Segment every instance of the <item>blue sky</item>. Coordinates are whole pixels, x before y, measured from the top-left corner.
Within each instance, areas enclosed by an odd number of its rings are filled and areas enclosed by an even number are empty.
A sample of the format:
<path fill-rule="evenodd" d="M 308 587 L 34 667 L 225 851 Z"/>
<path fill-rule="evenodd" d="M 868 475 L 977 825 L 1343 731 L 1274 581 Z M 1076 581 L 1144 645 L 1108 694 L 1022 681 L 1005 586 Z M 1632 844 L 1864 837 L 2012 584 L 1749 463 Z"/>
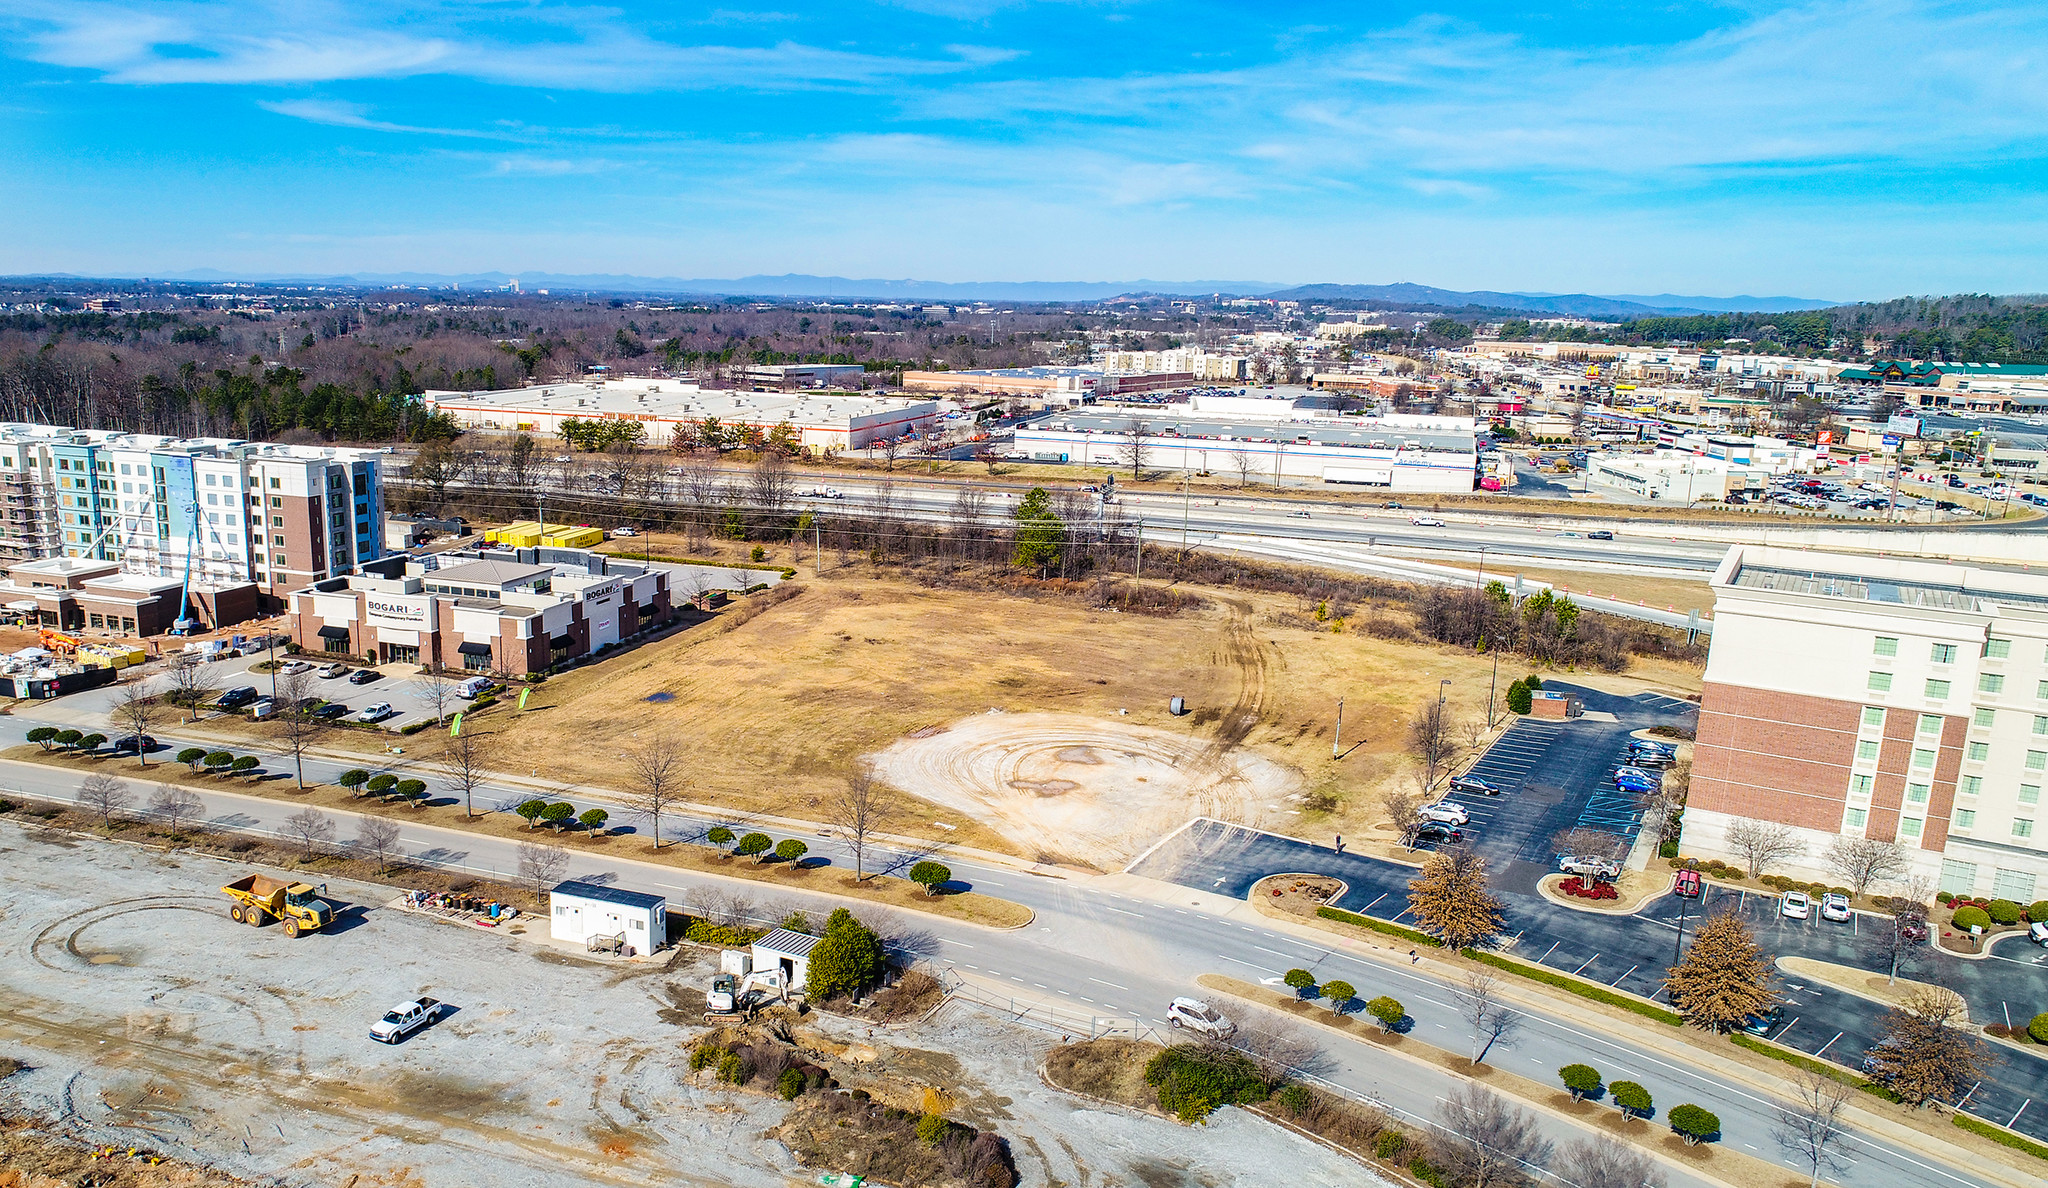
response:
<path fill-rule="evenodd" d="M 873 0 L 590 4 L 569 0 L 197 2 L 170 0 L 0 0 L 0 272 L 558 271 L 706 277 L 789 272 L 954 280 L 1271 279 L 1562 291 L 1790 294 L 1845 299 L 1932 292 L 2048 290 L 2048 9 L 2037 1 L 1587 4 L 1224 3 L 1219 0 Z"/>

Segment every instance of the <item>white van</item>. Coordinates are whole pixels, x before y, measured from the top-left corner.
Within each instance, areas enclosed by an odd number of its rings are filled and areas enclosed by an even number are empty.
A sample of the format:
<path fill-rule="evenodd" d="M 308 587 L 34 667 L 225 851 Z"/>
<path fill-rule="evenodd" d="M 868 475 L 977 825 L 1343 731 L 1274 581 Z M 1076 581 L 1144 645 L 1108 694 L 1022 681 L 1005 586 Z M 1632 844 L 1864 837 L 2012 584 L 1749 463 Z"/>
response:
<path fill-rule="evenodd" d="M 474 700 L 493 687 L 493 682 L 488 677 L 474 677 L 466 680 L 456 687 L 455 694 L 460 698 L 467 700 Z"/>

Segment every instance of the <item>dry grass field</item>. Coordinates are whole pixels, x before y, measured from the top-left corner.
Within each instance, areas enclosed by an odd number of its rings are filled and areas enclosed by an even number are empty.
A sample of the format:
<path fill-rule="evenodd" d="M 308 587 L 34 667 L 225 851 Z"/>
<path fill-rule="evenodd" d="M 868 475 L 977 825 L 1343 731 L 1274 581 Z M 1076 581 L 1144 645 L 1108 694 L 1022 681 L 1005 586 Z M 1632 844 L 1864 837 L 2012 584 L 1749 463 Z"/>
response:
<path fill-rule="evenodd" d="M 1110 866 L 1127 845 L 1090 849 L 1106 840 L 1082 827 L 1080 853 L 1059 852 L 1048 839 L 1082 811 L 1070 798 L 1093 797 L 1095 810 L 1145 782 L 1147 805 L 1160 820 L 1224 806 L 1238 818 L 1288 831 L 1303 825 L 1304 796 L 1316 831 L 1375 819 L 1382 785 L 1402 777 L 1406 720 L 1447 679 L 1458 716 L 1482 716 L 1492 662 L 1451 649 L 1281 624 L 1298 618 L 1292 599 L 1202 590 L 1203 607 L 1169 620 L 1095 610 L 1070 600 L 929 588 L 859 566 L 801 580 L 802 593 L 727 631 L 716 621 L 547 682 L 536 690 L 529 712 L 495 721 L 505 752 L 544 777 L 629 788 L 624 754 L 666 733 L 690 756 L 690 798 L 815 819 L 849 774 L 900 743 L 943 751 L 951 734 L 973 751 L 911 764 L 923 780 L 948 775 L 995 785 L 907 803 L 895 830 L 1052 859 Z M 1031 743 L 973 721 L 991 713 L 1049 715 L 1036 753 L 1011 762 L 1002 749 Z M 1697 673 L 1676 665 L 1610 680 L 1634 688 L 1697 689 Z M 1338 698 L 1345 699 L 1343 758 L 1331 757 Z M 1220 796 L 1216 779 L 1245 771 L 1254 784 Z M 1190 714 L 1174 717 L 1167 702 L 1185 696 Z M 1076 768 L 1099 768 L 1101 780 L 1073 779 Z M 1186 812 L 1169 811 L 1177 788 Z"/>

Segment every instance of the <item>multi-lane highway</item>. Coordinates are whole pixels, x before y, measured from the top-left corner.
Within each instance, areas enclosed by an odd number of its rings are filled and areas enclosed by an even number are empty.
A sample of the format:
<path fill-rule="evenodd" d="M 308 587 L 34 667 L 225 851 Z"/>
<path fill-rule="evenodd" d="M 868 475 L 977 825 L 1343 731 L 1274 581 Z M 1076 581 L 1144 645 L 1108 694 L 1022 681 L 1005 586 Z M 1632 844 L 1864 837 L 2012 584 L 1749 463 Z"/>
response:
<path fill-rule="evenodd" d="M 895 921 L 899 941 L 971 982 L 1075 1019 L 1077 1031 L 1091 1017 L 1158 1026 L 1164 1005 L 1174 994 L 1203 993 L 1193 981 L 1204 972 L 1262 981 L 1296 966 L 1354 983 L 1365 996 L 1388 993 L 1406 1003 L 1418 1038 L 1457 1051 L 1468 1041 L 1452 972 L 1367 946 L 1271 922 L 1240 899 L 1131 875 L 1091 878 L 1024 868 L 980 855 L 947 855 L 959 882 L 1028 905 L 1037 915 L 1023 930 L 997 931 L 935 918 Z M 1691 1100 L 1720 1114 L 1729 1146 L 1789 1167 L 1772 1139 L 1776 1102 L 1754 1076 L 1727 1076 L 1715 1061 L 1695 1057 L 1669 1041 L 1653 1043 L 1576 1019 L 1572 1013 L 1529 998 L 1527 1020 L 1513 1047 L 1496 1051 L 1491 1062 L 1547 1083 L 1562 1064 L 1589 1059 L 1611 1078 L 1627 1077 L 1649 1086 L 1661 1108 Z M 1449 1075 L 1423 1065 L 1390 1061 L 1382 1051 L 1345 1039 L 1330 1039 L 1328 1079 L 1413 1117 L 1427 1118 L 1451 1083 Z M 1867 1117 L 1851 1145 L 1856 1164 L 1843 1183 L 1876 1188 L 2017 1184 L 1998 1170 L 1946 1167 L 1914 1145 L 1887 1139 Z M 402 826 L 401 848 L 416 859 L 502 876 L 517 870 L 517 843 L 434 824 L 436 817 L 424 815 Z M 570 874 L 604 876 L 685 902 L 718 879 L 576 849 Z M 284 817 L 301 806 L 224 786 L 204 791 L 205 816 L 221 827 L 282 833 Z M 0 786 L 21 795 L 64 801 L 75 799 L 78 773 L 40 763 L 0 763 Z M 795 889 L 771 892 L 749 881 L 725 885 L 765 899 L 822 908 L 827 898 Z M 479 800 L 500 809 L 534 794 L 531 787 L 506 779 L 491 786 Z M 849 862 L 842 843 L 809 828 L 814 854 L 837 865 Z M 579 788 L 576 801 L 612 804 L 625 827 L 643 830 L 649 824 L 613 799 Z M 308 779 L 329 781 L 353 759 L 322 756 L 307 761 Z M 688 812 L 664 820 L 663 835 L 702 829 L 712 818 Z M 38 722 L 31 712 L 0 722 L 0 740 L 15 741 Z M 1252 1008 L 1228 1004 L 1250 1027 L 1282 1026 Z M 1572 1137 L 1572 1123 L 1546 1114 L 1541 1125 L 1556 1139 Z M 134 775 L 137 801 L 146 797 L 151 775 L 123 763 Z M 335 810 L 340 838 L 356 832 L 349 813 Z M 290 770 L 282 756 L 265 755 L 267 769 Z M 1700 1183 L 1674 1168 L 1673 1184 Z M 173 747 L 183 742 L 169 729 L 159 739 Z M 771 829 L 794 830 L 792 823 L 762 823 Z"/>

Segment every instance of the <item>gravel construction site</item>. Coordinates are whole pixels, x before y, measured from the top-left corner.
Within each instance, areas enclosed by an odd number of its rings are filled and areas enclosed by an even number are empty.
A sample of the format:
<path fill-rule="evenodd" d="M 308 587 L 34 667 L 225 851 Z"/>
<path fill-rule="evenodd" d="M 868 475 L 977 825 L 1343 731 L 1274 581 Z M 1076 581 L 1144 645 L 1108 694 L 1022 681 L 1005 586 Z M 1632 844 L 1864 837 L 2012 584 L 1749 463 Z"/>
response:
<path fill-rule="evenodd" d="M 1058 854 L 1067 850 L 1121 863 L 1196 814 L 1251 825 L 1277 818 L 1302 789 L 1301 773 L 1248 750 L 1231 750 L 1202 735 L 1073 714 L 988 712 L 941 728 L 918 730 L 873 757 L 875 774 L 898 789 L 984 822 L 1029 854 Z"/>
<path fill-rule="evenodd" d="M 344 1188 L 463 1185 L 780 1185 L 830 1169 L 802 1168 L 772 1133 L 788 1107 L 778 1098 L 731 1089 L 689 1069 L 684 1044 L 696 1034 L 714 952 L 687 948 L 675 962 L 612 963 L 535 943 L 519 920 L 492 932 L 388 909 L 391 887 L 330 882 L 327 896 L 342 909 L 332 931 L 296 938 L 231 922 L 219 888 L 243 866 L 0 822 L 5 871 L 0 937 L 13 957 L 0 972 L 0 1053 L 27 1066 L 0 1083 L 8 1111 L 40 1117 L 84 1141 L 147 1148 L 253 1180 Z M 920 1085 L 945 1089 L 965 1119 L 1005 1135 L 1026 1185 L 1253 1188 L 1284 1166 L 1293 1182 L 1335 1186 L 1377 1181 L 1355 1162 L 1234 1110 L 1200 1128 L 1085 1102 L 1044 1085 L 1036 1070 L 1056 1038 L 1023 1029 L 952 1002 L 921 1022 L 890 1029 L 812 1012 L 801 1031 L 830 1053 L 842 1085 L 871 1087 L 878 1100 Z M 394 1047 L 372 1042 L 366 1028 L 391 1004 L 425 994 L 453 1005 L 453 1013 Z"/>

